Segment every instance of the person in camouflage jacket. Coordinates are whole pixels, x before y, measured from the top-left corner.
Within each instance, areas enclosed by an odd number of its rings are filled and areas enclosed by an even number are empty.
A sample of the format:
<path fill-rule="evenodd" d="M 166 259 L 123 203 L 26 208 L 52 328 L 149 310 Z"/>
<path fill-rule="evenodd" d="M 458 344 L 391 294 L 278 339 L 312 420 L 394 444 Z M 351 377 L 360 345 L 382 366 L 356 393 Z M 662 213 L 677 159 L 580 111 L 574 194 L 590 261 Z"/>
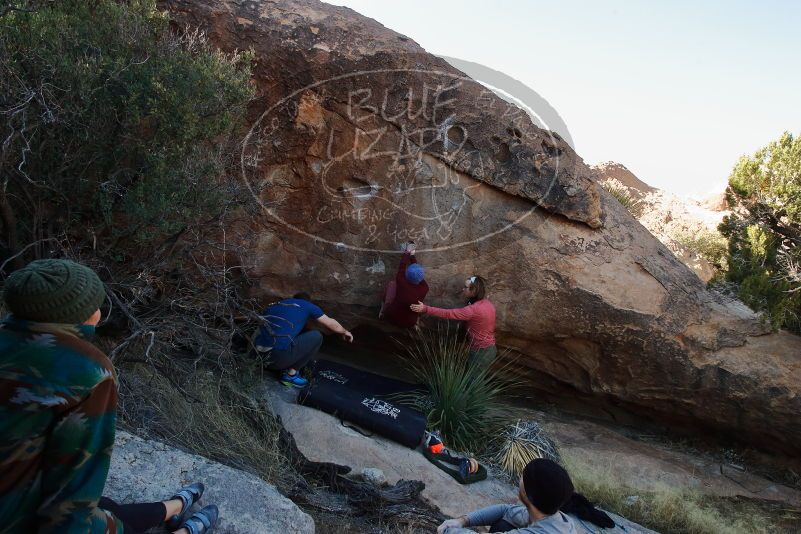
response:
<path fill-rule="evenodd" d="M 0 331 L 0 395 L 0 517 L 12 519 L 2 527 L 27 532 L 92 533 L 96 532 L 123 533 L 122 524 L 112 515 L 97 507 L 109 468 L 115 433 L 117 393 L 116 380 L 111 363 L 104 354 L 85 340 L 94 328 L 90 325 L 67 325 L 28 322 L 11 318 L 3 322 Z"/>
<path fill-rule="evenodd" d="M 119 505 L 101 496 L 107 478 L 115 436 L 117 397 L 117 382 L 113 365 L 106 355 L 89 342 L 100 316 L 100 307 L 105 297 L 104 287 L 95 273 L 87 267 L 65 260 L 38 260 L 12 274 L 4 283 L 4 299 L 12 314 L 0 324 L 0 532 L 6 533 L 121 534 L 135 531 L 107 509 L 124 510 L 124 506 L 139 507 L 132 511 L 140 516 L 149 512 L 153 523 L 160 524 L 169 518 L 187 534 L 205 532 L 216 520 L 216 507 L 201 519 L 179 522 L 203 492 L 202 484 L 187 486 L 169 501 L 139 505 Z M 105 509 L 99 506 L 104 500 L 109 504 Z"/>

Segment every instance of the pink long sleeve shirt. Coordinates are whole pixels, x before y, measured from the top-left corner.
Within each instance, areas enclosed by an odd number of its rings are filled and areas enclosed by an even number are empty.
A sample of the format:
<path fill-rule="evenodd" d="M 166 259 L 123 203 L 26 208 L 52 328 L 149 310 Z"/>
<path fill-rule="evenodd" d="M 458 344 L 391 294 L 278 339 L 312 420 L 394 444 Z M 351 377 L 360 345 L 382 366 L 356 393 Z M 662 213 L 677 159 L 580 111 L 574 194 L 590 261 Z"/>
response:
<path fill-rule="evenodd" d="M 442 318 L 466 321 L 471 350 L 478 350 L 495 345 L 495 331 L 496 311 L 494 305 L 485 298 L 462 308 L 446 309 L 425 305 L 424 313 Z"/>

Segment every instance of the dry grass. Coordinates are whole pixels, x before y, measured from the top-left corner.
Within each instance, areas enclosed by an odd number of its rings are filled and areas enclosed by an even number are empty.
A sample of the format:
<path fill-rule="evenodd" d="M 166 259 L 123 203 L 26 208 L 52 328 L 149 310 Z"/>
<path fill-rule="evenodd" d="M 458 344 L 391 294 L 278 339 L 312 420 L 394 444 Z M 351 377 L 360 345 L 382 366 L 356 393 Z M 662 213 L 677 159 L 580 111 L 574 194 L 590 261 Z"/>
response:
<path fill-rule="evenodd" d="M 621 204 L 636 218 L 638 218 L 642 215 L 644 207 L 642 203 L 631 196 L 626 187 L 616 181 L 609 180 L 602 183 L 601 186 L 608 192 Z"/>
<path fill-rule="evenodd" d="M 256 372 L 241 369 L 239 376 L 224 374 L 220 376 L 204 369 L 187 374 L 182 382 L 196 399 L 186 398 L 160 374 L 145 365 L 128 366 L 120 372 L 121 386 L 120 412 L 123 424 L 138 434 L 150 435 L 178 447 L 236 468 L 251 472 L 280 488 L 286 488 L 300 479 L 279 447 L 279 422 L 254 401 L 251 393 L 257 382 L 251 378 Z"/>
<path fill-rule="evenodd" d="M 665 486 L 648 491 L 642 491 L 627 487 L 621 482 L 612 465 L 602 465 L 571 457 L 565 457 L 565 463 L 578 492 L 582 493 L 599 507 L 616 513 L 642 525 L 665 534 L 748 534 L 785 532 L 757 507 L 746 503 L 740 503 L 735 507 L 727 506 L 727 501 L 703 496 L 697 493 Z"/>
<path fill-rule="evenodd" d="M 139 435 L 155 438 L 188 451 L 254 474 L 277 487 L 284 494 L 297 498 L 298 488 L 305 488 L 319 496 L 330 491 L 326 482 L 301 474 L 302 468 L 291 462 L 285 444 L 280 438 L 280 423 L 255 398 L 256 392 L 263 380 L 272 378 L 262 376 L 257 365 L 247 365 L 240 362 L 240 367 L 234 372 L 183 369 L 186 373 L 180 382 L 196 399 L 187 399 L 163 375 L 147 365 L 126 365 L 120 372 L 121 394 L 120 412 L 123 425 Z M 430 531 L 415 525 L 406 525 L 403 518 L 383 517 L 379 509 L 377 517 L 356 506 L 334 513 L 327 511 L 325 499 L 317 499 L 323 506 L 316 506 L 302 496 L 297 504 L 314 518 L 317 532 L 336 534 L 364 533 L 411 534 Z M 346 501 L 354 495 L 349 493 Z"/>

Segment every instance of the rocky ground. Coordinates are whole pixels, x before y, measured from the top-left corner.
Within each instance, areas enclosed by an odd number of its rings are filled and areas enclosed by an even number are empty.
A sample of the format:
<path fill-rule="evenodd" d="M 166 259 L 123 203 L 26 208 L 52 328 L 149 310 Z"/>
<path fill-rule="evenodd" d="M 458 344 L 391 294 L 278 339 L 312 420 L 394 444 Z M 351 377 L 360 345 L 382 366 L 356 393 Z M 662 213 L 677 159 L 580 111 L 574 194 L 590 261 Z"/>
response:
<path fill-rule="evenodd" d="M 146 440 L 124 431 L 118 431 L 109 474 L 104 494 L 120 503 L 145 502 L 159 502 L 168 498 L 183 485 L 194 482 L 201 482 L 207 487 L 200 504 L 216 504 L 220 511 L 220 520 L 214 532 L 220 534 L 314 534 L 315 524 L 311 517 L 269 484 L 254 475 L 222 465 L 202 457 L 184 452 L 157 441 Z"/>
<path fill-rule="evenodd" d="M 801 491 L 766 478 L 752 471 L 750 466 L 726 460 L 723 454 L 715 456 L 708 452 L 685 450 L 653 435 L 638 440 L 627 436 L 628 432 L 613 429 L 609 426 L 579 419 L 530 410 L 530 417 L 543 422 L 543 426 L 558 443 L 564 454 L 572 458 L 604 467 L 617 474 L 626 486 L 641 491 L 651 491 L 664 486 L 694 491 L 714 497 L 738 497 L 782 503 L 795 507 L 801 504 Z"/>
<path fill-rule="evenodd" d="M 539 421 L 567 456 L 609 468 L 619 475 L 622 485 L 647 492 L 661 486 L 693 490 L 714 497 L 738 497 L 783 503 L 793 507 L 801 507 L 801 485 L 785 485 L 778 481 L 783 470 L 796 468 L 795 463 L 761 463 L 756 460 L 749 462 L 732 454 L 736 444 L 724 440 L 716 442 L 714 434 L 702 435 L 696 434 L 698 446 L 680 445 L 688 439 L 672 437 L 661 428 L 634 419 L 600 417 L 589 407 L 577 404 L 566 410 L 540 399 L 516 399 L 509 404 L 509 413 L 516 417 Z M 389 358 L 357 350 L 343 351 L 339 345 L 329 346 L 326 357 L 380 374 L 411 380 L 401 371 L 397 371 Z"/>
<path fill-rule="evenodd" d="M 486 480 L 468 485 L 461 485 L 448 475 L 435 467 L 417 450 L 410 449 L 379 436 L 367 435 L 347 427 L 337 417 L 295 403 L 295 394 L 274 381 L 265 383 L 263 393 L 264 399 L 295 439 L 300 450 L 311 460 L 319 462 L 331 462 L 352 467 L 354 474 L 382 483 L 394 484 L 401 480 L 420 480 L 426 484 L 422 496 L 448 516 L 457 517 L 473 510 L 495 503 L 517 503 L 517 487 L 499 477 L 490 475 Z M 603 532 L 616 533 L 628 532 L 648 534 L 652 531 L 616 515 L 611 514 L 618 526 Z M 576 519 L 579 534 L 595 533 L 597 529 Z"/>
<path fill-rule="evenodd" d="M 590 466 L 607 473 L 636 500 L 641 494 L 667 487 L 683 491 L 691 490 L 713 498 L 732 499 L 733 513 L 737 510 L 737 498 L 760 504 L 764 510 L 797 510 L 801 505 L 801 491 L 764 476 L 750 465 L 735 458 L 675 444 L 658 435 L 644 435 L 631 429 L 593 421 L 527 402 L 509 404 L 509 413 L 517 417 L 536 420 L 558 444 L 563 457 L 576 466 Z M 377 526 L 357 518 L 347 519 L 340 514 L 335 520 L 320 514 L 320 508 L 331 508 L 329 500 L 339 501 L 340 510 L 348 509 L 343 498 L 332 494 L 322 497 L 323 507 L 315 503 L 321 496 L 300 499 L 301 508 L 258 477 L 176 449 L 156 441 L 142 439 L 126 432 L 119 431 L 106 490 L 107 495 L 121 502 L 157 501 L 166 498 L 178 487 L 192 481 L 203 481 L 208 488 L 203 503 L 216 503 L 221 511 L 220 533 L 263 533 L 352 532 Z M 377 436 L 368 435 L 343 425 L 340 420 L 323 412 L 295 404 L 295 392 L 268 378 L 258 394 L 262 405 L 277 415 L 303 455 L 311 462 L 349 466 L 350 478 L 379 485 L 394 485 L 403 480 L 418 480 L 426 484 L 421 496 L 447 516 L 455 516 L 490 503 L 516 501 L 516 488 L 491 467 L 489 479 L 469 486 L 462 486 L 429 463 L 420 453 Z M 377 372 L 386 372 L 388 361 L 363 354 L 359 357 L 335 351 L 324 356 Z M 612 515 L 619 527 L 608 532 L 652 532 L 617 515 Z M 593 525 L 579 523 L 580 532 L 599 532 Z M 317 526 L 305 510 L 315 511 L 315 518 L 325 524 Z"/>

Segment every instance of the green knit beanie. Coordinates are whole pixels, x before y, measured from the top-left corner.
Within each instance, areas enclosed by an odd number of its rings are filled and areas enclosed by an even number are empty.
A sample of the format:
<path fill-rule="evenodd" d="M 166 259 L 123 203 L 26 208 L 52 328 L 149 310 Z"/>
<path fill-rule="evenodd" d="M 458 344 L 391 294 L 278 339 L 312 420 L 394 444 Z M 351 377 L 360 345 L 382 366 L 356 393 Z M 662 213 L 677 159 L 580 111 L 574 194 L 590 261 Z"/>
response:
<path fill-rule="evenodd" d="M 13 272 L 5 282 L 3 294 L 5 302 L 13 315 L 19 319 L 38 322 L 77 324 L 83 323 L 100 307 L 105 298 L 104 286 L 95 272 L 86 266 L 67 260 L 51 259 L 33 261 L 23 268 Z"/>

